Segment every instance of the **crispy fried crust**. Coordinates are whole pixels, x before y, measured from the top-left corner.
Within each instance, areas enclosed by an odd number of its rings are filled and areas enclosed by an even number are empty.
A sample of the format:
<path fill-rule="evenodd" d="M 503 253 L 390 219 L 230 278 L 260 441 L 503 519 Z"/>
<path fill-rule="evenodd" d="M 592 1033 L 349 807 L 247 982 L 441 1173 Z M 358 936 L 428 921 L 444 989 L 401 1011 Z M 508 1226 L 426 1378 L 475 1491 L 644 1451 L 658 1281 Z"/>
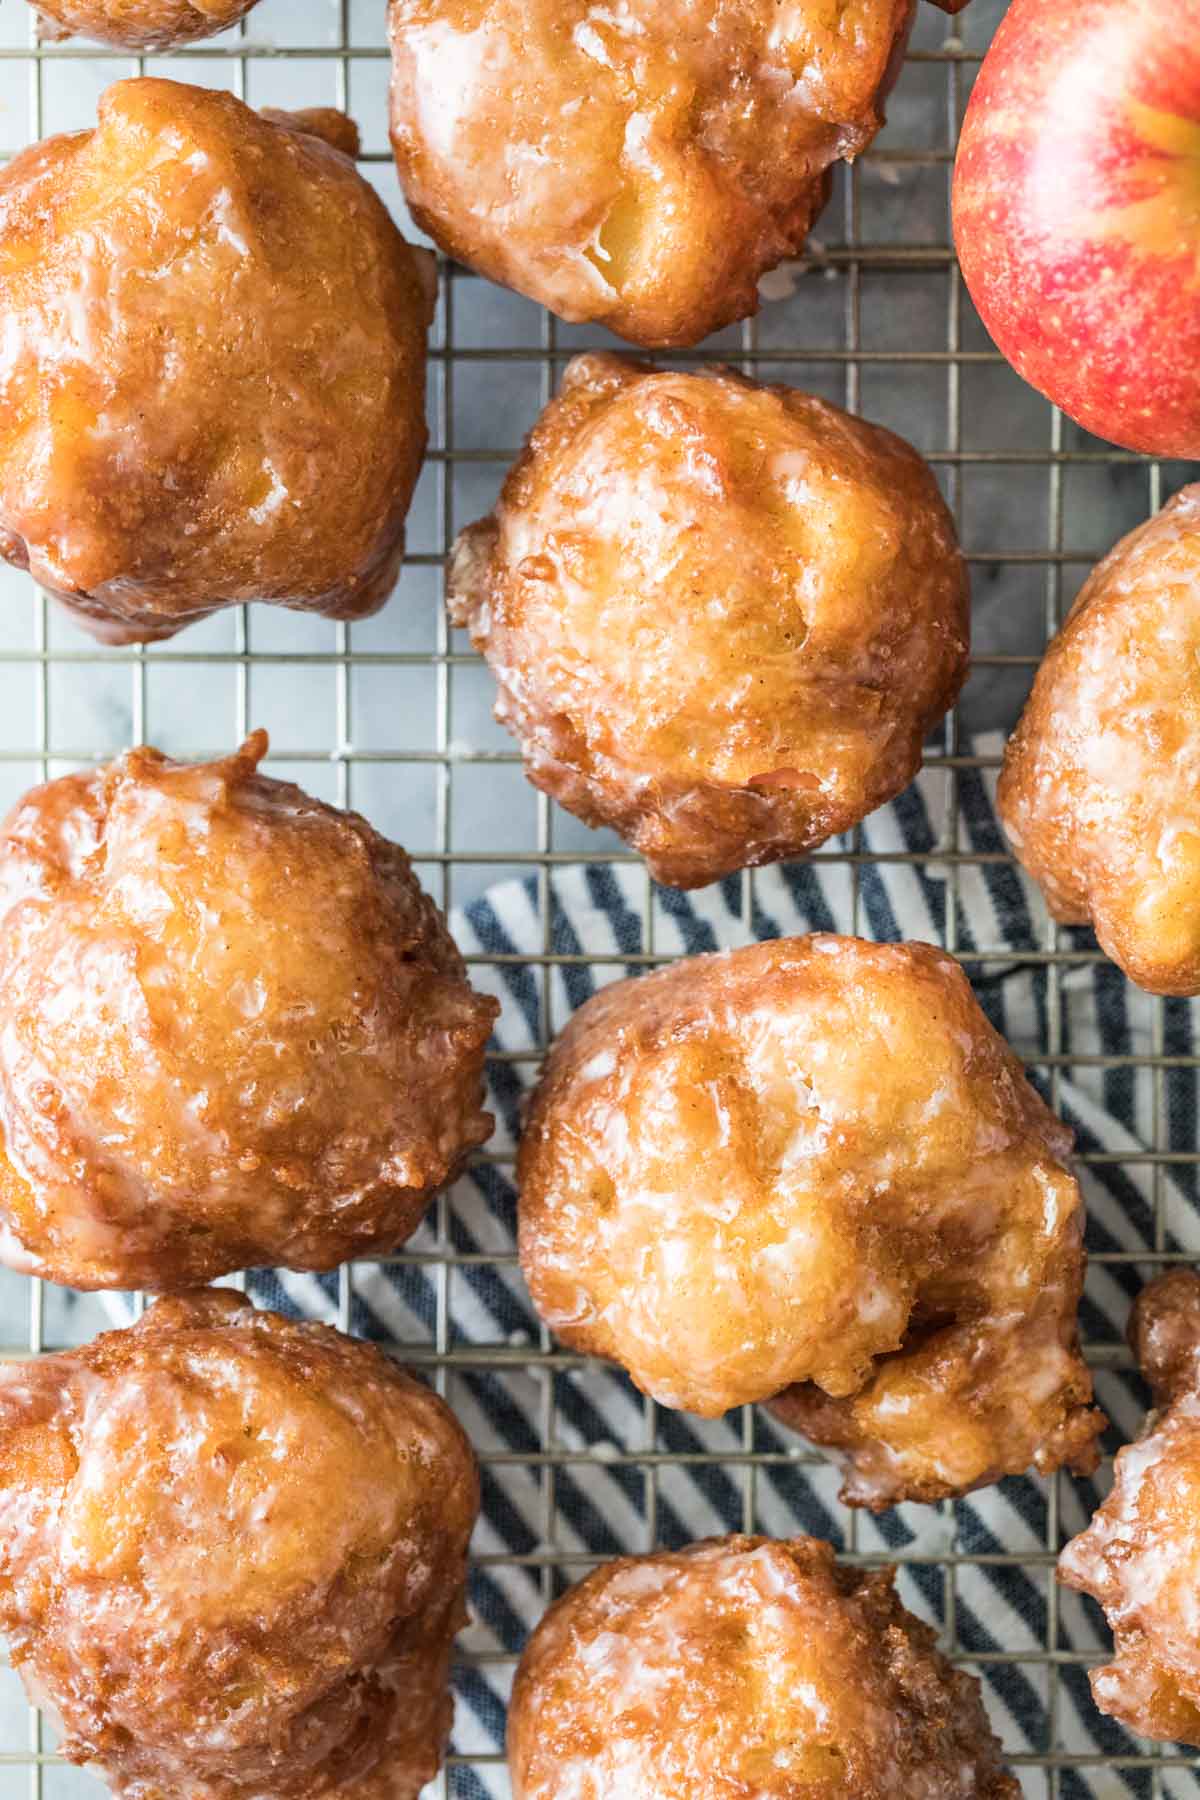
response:
<path fill-rule="evenodd" d="M 1200 994 L 1200 528 L 1200 484 L 1180 492 L 1157 516 L 1125 538 L 1094 571 L 1039 669 L 1029 702 L 1008 748 L 999 787 L 999 812 L 1017 855 L 1041 887 L 1055 918 L 1070 924 L 1092 924 L 1104 949 L 1138 985 L 1158 994 Z"/>
<path fill-rule="evenodd" d="M 1060 1581 L 1091 1596 L 1102 1606 L 1114 1636 L 1114 1660 L 1089 1674 L 1096 1705 L 1145 1737 L 1200 1746 L 1200 1640 L 1196 1625 L 1196 1597 L 1200 1573 L 1200 1275 L 1176 1267 L 1145 1287 L 1131 1314 L 1129 1337 L 1159 1410 L 1150 1415 L 1140 1438 L 1117 1454 L 1112 1491 L 1085 1531 L 1065 1547 L 1057 1568 Z"/>
<path fill-rule="evenodd" d="M 811 1538 L 729 1537 L 666 1553 L 608 1562 L 560 1600 L 541 1623 L 522 1658 L 510 1711 L 508 1748 L 515 1800 L 809 1800 L 1017 1800 L 1020 1789 L 1001 1764 L 999 1743 L 987 1725 L 978 1682 L 937 1653 L 934 1633 L 905 1610 L 894 1593 L 892 1572 L 842 1569 L 829 1545 Z"/>
<path fill-rule="evenodd" d="M 347 158 L 353 127 L 331 128 L 329 110 L 263 119 L 231 95 L 150 78 L 118 82 L 101 97 L 97 130 L 51 138 L 23 153 L 0 174 L 0 309 L 7 327 L 0 354 L 0 555 L 29 570 L 95 634 L 113 642 L 161 638 L 226 604 L 261 599 L 345 619 L 373 612 L 391 592 L 403 552 L 403 523 L 424 450 L 424 345 L 431 309 L 430 258 L 406 245 L 381 202 Z"/>
<path fill-rule="evenodd" d="M 414 1800 L 440 1764 L 452 1717 L 447 1675 L 453 1634 L 465 1620 L 466 1549 L 478 1508 L 478 1476 L 467 1440 L 443 1402 L 369 1346 L 325 1327 L 255 1311 L 239 1294 L 211 1289 L 157 1304 L 131 1329 L 106 1333 L 84 1349 L 0 1370 L 0 1620 L 32 1697 L 60 1719 L 70 1760 L 96 1763 L 123 1800 Z"/>
<path fill-rule="evenodd" d="M 36 0 L 41 38 L 53 40 L 76 35 L 134 51 L 159 50 L 195 42 L 222 32 L 237 24 L 252 8 L 257 0 Z"/>
<path fill-rule="evenodd" d="M 969 626 L 967 576 L 950 517 L 927 465 L 903 440 L 790 388 L 760 386 L 726 370 L 663 374 L 613 356 L 577 357 L 507 480 L 494 513 L 461 535 L 450 567 L 449 604 L 454 623 L 468 627 L 498 679 L 497 715 L 520 740 L 530 779 L 592 825 L 612 825 L 644 854 L 656 879 L 685 888 L 811 849 L 899 793 L 920 767 L 923 738 L 956 697 L 965 675 Z"/>
<path fill-rule="evenodd" d="M 916 0 L 675 0 L 627 0 L 619 7 L 596 7 L 587 0 L 390 0 L 392 143 L 413 217 L 449 254 L 575 321 L 596 321 L 638 345 L 690 344 L 757 309 L 759 275 L 802 247 L 831 190 L 831 166 L 864 150 L 882 124 L 882 103 L 899 67 Z"/>
<path fill-rule="evenodd" d="M 418 885 L 406 855 L 354 814 L 342 813 L 256 771 L 267 737 L 258 732 L 232 758 L 184 766 L 143 748 L 98 771 L 64 777 L 30 793 L 0 832 L 0 1207 L 3 1260 L 77 1287 L 180 1289 L 251 1264 L 327 1269 L 353 1256 L 392 1249 L 416 1228 L 430 1200 L 493 1125 L 481 1106 L 483 1052 L 497 1005 L 473 991 L 440 914 Z"/>
<path fill-rule="evenodd" d="M 659 973 L 606 988 L 577 1012 L 550 1057 L 532 1104 L 518 1159 L 521 1262 L 538 1311 L 568 1346 L 618 1361 L 656 1400 L 707 1416 L 768 1397 L 782 1420 L 833 1450 L 847 1471 L 846 1499 L 875 1507 L 952 1495 L 1025 1469 L 1094 1468 L 1101 1415 L 1090 1407 L 1091 1380 L 1079 1353 L 1075 1315 L 1084 1272 L 1082 1197 L 1065 1165 L 1071 1135 L 1030 1089 L 1015 1058 L 984 1018 L 958 965 L 926 945 L 878 945 L 822 934 L 691 959 Z"/>

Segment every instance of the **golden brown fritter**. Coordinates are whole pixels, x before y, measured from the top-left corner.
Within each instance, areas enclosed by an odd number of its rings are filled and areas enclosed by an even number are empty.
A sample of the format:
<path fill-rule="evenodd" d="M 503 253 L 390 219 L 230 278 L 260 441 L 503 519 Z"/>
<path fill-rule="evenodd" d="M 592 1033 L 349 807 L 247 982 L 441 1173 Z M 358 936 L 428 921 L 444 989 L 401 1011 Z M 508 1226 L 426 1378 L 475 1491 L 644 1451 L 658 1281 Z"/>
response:
<path fill-rule="evenodd" d="M 670 374 L 606 355 L 577 357 L 507 480 L 494 513 L 461 535 L 450 567 L 450 611 L 489 661 L 500 687 L 496 715 L 520 739 L 529 778 L 590 824 L 612 825 L 644 854 L 656 879 L 682 888 L 808 851 L 899 793 L 920 767 L 923 738 L 953 702 L 965 677 L 969 626 L 967 576 L 950 517 L 927 465 L 903 440 L 791 388 L 759 386 L 727 370 Z"/>
<path fill-rule="evenodd" d="M 10 815 L 0 835 L 0 1260 L 77 1287 L 180 1289 L 256 1263 L 319 1269 L 396 1246 L 415 1230 L 432 1196 L 491 1131 L 492 1117 L 481 1109 L 483 1052 L 497 1006 L 468 986 L 461 957 L 404 853 L 365 823 L 255 772 L 267 742 L 261 731 L 223 762 L 184 766 L 143 748 L 98 771 L 64 777 L 32 791 Z"/>
<path fill-rule="evenodd" d="M 808 1800 L 1018 1800 L 1020 1789 L 1003 1768 L 999 1743 L 987 1724 L 977 1679 L 953 1667 L 937 1652 L 935 1633 L 905 1610 L 893 1590 L 893 1571 L 842 1568 L 828 1544 L 805 1536 L 786 1541 L 737 1536 L 605 1564 L 556 1603 L 538 1627 L 522 1658 L 510 1711 L 508 1745 L 514 1800 Z"/>
<path fill-rule="evenodd" d="M 1103 948 L 1137 984 L 1157 994 L 1200 994 L 1200 484 L 1184 489 L 1157 516 L 1125 538 L 1093 572 L 1038 671 L 1030 700 L 1007 750 L 999 788 L 999 812 L 1016 854 L 1042 888 L 1053 917 L 1067 924 L 1092 924 Z"/>
<path fill-rule="evenodd" d="M 42 39 L 54 40 L 76 35 L 121 48 L 138 51 L 161 50 L 214 36 L 237 24 L 250 11 L 257 0 L 35 0 Z"/>
<path fill-rule="evenodd" d="M 606 988 L 577 1011 L 552 1053 L 534 1096 L 518 1160 L 521 1265 L 541 1316 L 569 1347 L 618 1361 L 655 1400 L 709 1417 L 770 1396 L 781 1420 L 833 1451 L 847 1473 L 844 1499 L 878 1508 L 906 1499 L 937 1500 L 1027 1469 L 1094 1468 L 1102 1415 L 1090 1408 L 1091 1381 L 1078 1349 L 1076 1313 L 1084 1273 L 1082 1196 L 1064 1163 L 1072 1137 L 1030 1088 L 1015 1057 L 985 1019 L 958 964 L 933 948 L 816 934 L 700 957 Z"/>
<path fill-rule="evenodd" d="M 97 130 L 50 138 L 19 155 L 0 175 L 0 555 L 29 570 L 95 634 L 115 643 L 161 638 L 231 602 L 264 600 L 347 619 L 377 610 L 392 589 L 403 554 L 403 522 L 424 451 L 424 340 L 432 306 L 432 259 L 406 245 L 377 196 L 344 153 L 354 128 L 326 109 L 262 118 L 228 94 L 153 78 L 118 82 L 101 97 Z"/>
<path fill-rule="evenodd" d="M 1114 1636 L 1114 1660 L 1089 1672 L 1095 1704 L 1144 1737 L 1200 1745 L 1200 1623 L 1196 1611 L 1200 1586 L 1200 1276 L 1179 1267 L 1161 1275 L 1140 1293 L 1131 1316 L 1128 1336 L 1156 1403 L 1140 1438 L 1117 1454 L 1113 1489 L 1084 1532 L 1065 1547 L 1057 1567 L 1060 1581 L 1093 1597 L 1103 1609 Z"/>
<path fill-rule="evenodd" d="M 106 1333 L 84 1349 L 0 1369 L 0 1621 L 31 1695 L 60 1721 L 71 1761 L 95 1763 L 125 1800 L 414 1800 L 440 1764 L 453 1715 L 447 1675 L 454 1632 L 465 1622 L 466 1549 L 478 1508 L 478 1478 L 469 1443 L 446 1406 L 377 1350 L 321 1325 L 290 1322 L 227 1291 L 207 1290 L 157 1304 L 131 1329 Z"/>
<path fill-rule="evenodd" d="M 759 275 L 798 252 L 830 193 L 832 166 L 863 151 L 882 124 L 882 102 L 898 71 L 916 0 L 662 0 L 626 0 L 610 7 L 587 0 L 390 0 L 392 141 L 405 193 L 418 223 L 454 258 L 578 321 L 596 321 L 640 345 L 690 344 L 757 309 Z M 964 0 L 938 0 L 951 11 Z"/>

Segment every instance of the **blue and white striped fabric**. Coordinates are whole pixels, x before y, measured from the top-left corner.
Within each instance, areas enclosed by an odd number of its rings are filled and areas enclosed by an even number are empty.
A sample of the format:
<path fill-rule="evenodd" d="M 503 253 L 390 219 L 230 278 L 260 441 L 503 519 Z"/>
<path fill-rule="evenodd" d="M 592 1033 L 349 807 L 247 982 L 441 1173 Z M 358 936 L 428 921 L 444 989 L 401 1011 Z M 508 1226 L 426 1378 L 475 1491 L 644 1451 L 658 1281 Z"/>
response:
<path fill-rule="evenodd" d="M 1091 1706 L 1085 1663 L 1108 1639 L 1091 1603 L 1054 1589 L 1053 1550 L 1089 1518 L 1107 1481 L 1013 1479 L 960 1503 L 853 1518 L 837 1502 L 835 1473 L 753 1409 L 712 1424 L 647 1406 L 619 1371 L 569 1358 L 551 1369 L 514 1257 L 515 1193 L 507 1163 L 547 1022 L 553 1030 L 601 983 L 625 975 L 624 957 L 685 955 L 818 928 L 953 943 L 966 958 L 981 1003 L 1077 1133 L 1080 1152 L 1100 1160 L 1082 1168 L 1093 1256 L 1082 1320 L 1085 1342 L 1099 1352 L 1098 1396 L 1113 1421 L 1110 1449 L 1137 1431 L 1146 1399 L 1134 1375 L 1115 1369 L 1129 1301 L 1142 1281 L 1138 1252 L 1200 1249 L 1196 1171 L 1192 1164 L 1142 1161 L 1151 1150 L 1194 1149 L 1197 1072 L 1186 1067 L 1138 1068 L 1134 1059 L 1190 1056 L 1196 1047 L 1193 1005 L 1149 1000 L 1104 962 L 1075 961 L 1054 976 L 1037 956 L 1048 940 L 1041 901 L 1003 853 L 986 769 L 959 770 L 956 821 L 947 821 L 948 771 L 928 770 L 901 799 L 866 822 L 860 847 L 883 861 L 859 864 L 857 888 L 846 861 L 786 865 L 689 895 L 653 890 L 647 944 L 647 878 L 636 863 L 569 865 L 502 884 L 451 922 L 466 954 L 491 958 L 472 977 L 502 1003 L 489 1084 L 499 1126 L 491 1159 L 458 1183 L 444 1211 L 450 1271 L 426 1261 L 355 1267 L 351 1280 L 351 1327 L 360 1334 L 433 1352 L 441 1331 L 451 1355 L 444 1389 L 486 1462 L 471 1627 L 465 1635 L 449 1792 L 475 1800 L 509 1793 L 499 1753 L 513 1658 L 547 1602 L 596 1559 L 748 1526 L 776 1534 L 810 1530 L 846 1548 L 900 1559 L 902 1594 L 983 1677 L 990 1711 L 1029 1795 L 1085 1800 L 1198 1793 L 1196 1775 L 1176 1756 L 1154 1787 L 1148 1768 L 1098 1762 L 1099 1757 L 1136 1758 L 1146 1749 Z M 261 1273 L 249 1282 L 259 1301 L 336 1322 L 338 1279 Z M 1062 1056 L 1131 1058 L 1118 1066 L 1061 1063 L 1053 1077 L 1037 1061 L 1058 1049 Z M 431 1223 L 408 1248 L 434 1256 L 440 1246 Z M 954 886 L 948 852 L 982 859 L 957 865 L 957 905 L 947 934 Z M 998 739 L 972 746 L 980 761 L 998 754 Z M 1095 947 L 1083 932 L 1066 934 L 1075 950 Z M 545 994 L 536 962 L 550 952 Z"/>

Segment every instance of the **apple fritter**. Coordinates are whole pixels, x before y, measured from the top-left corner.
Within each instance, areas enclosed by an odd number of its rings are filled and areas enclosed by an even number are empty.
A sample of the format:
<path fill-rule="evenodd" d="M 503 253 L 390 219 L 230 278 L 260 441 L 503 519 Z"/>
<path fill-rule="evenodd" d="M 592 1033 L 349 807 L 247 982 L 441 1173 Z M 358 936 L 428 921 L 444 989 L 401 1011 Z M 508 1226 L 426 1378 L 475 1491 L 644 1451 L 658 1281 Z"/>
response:
<path fill-rule="evenodd" d="M 391 0 L 391 131 L 400 177 L 415 219 L 449 255 L 575 321 L 597 322 L 641 346 L 689 344 L 757 310 L 759 276 L 785 258 L 799 254 L 831 191 L 833 166 L 862 152 L 883 123 L 883 102 L 899 70 L 917 0 L 663 0 L 626 0 L 610 7 L 587 0 Z"/>
<path fill-rule="evenodd" d="M 1041 887 L 1054 917 L 1065 924 L 1092 925 L 1104 950 L 1137 984 L 1157 994 L 1200 994 L 1200 484 L 1183 489 L 1159 514 L 1122 540 L 1090 577 L 1038 670 L 1030 699 L 1007 750 L 998 792 L 1000 815 L 1017 856 Z"/>
<path fill-rule="evenodd" d="M 1197 1628 L 1196 1601 L 1200 1569 L 1200 1274 L 1174 1267 L 1149 1284 L 1135 1302 L 1128 1331 L 1134 1354 L 1149 1384 L 1155 1406 L 1139 1439 L 1117 1454 L 1112 1490 L 1085 1531 L 1066 1546 L 1058 1563 L 1059 1580 L 1091 1596 L 1102 1608 L 1115 1637 L 1112 1661 L 1089 1672 L 1095 1703 L 1143 1737 L 1200 1746 L 1200 1632 Z"/>
<path fill-rule="evenodd" d="M 934 1632 L 904 1609 L 893 1588 L 893 1571 L 842 1568 L 828 1544 L 805 1536 L 786 1541 L 737 1536 L 605 1564 L 557 1602 L 534 1633 L 520 1665 L 510 1710 L 508 1752 L 515 1800 L 768 1800 L 1018 1800 L 1019 1785 L 1003 1768 L 1000 1746 L 986 1719 L 978 1681 L 938 1654 Z"/>
<path fill-rule="evenodd" d="M 576 1013 L 552 1052 L 533 1098 L 518 1158 L 520 1262 L 543 1320 L 570 1348 L 612 1359 L 657 1401 L 710 1418 L 744 1402 L 769 1401 L 780 1420 L 831 1450 L 846 1472 L 844 1499 L 878 1509 L 903 1500 L 938 1500 L 1028 1469 L 1094 1468 L 1103 1416 L 1091 1407 L 1092 1382 L 1079 1350 L 1076 1315 L 1084 1274 L 1082 1197 L 1066 1163 L 1072 1136 L 1027 1083 L 1017 1059 L 984 1017 L 958 964 L 934 948 L 817 934 L 688 959 L 663 971 L 603 988 Z"/>
<path fill-rule="evenodd" d="M 225 1289 L 160 1301 L 132 1328 L 106 1333 L 84 1348 L 0 1370 L 0 1623 L 31 1696 L 58 1721 L 69 1760 L 96 1765 L 120 1800 L 414 1800 L 439 1767 L 452 1720 L 448 1673 L 453 1636 L 465 1619 L 466 1548 L 478 1509 L 478 1477 L 471 1449 L 446 1405 L 377 1350 L 321 1325 L 288 1321 Z"/>
<path fill-rule="evenodd" d="M 900 793 L 920 767 L 924 738 L 955 700 L 967 672 L 969 583 L 950 515 L 926 462 L 899 437 L 791 388 L 762 386 L 728 371 L 661 372 L 609 355 L 575 359 L 508 477 L 493 513 L 460 535 L 449 574 L 449 611 L 487 658 L 498 683 L 497 717 L 519 738 L 529 779 L 591 825 L 612 825 L 644 855 L 656 880 L 684 888 L 810 850 Z"/>
<path fill-rule="evenodd" d="M 406 855 L 355 814 L 341 812 L 257 771 L 267 738 L 261 731 L 225 760 L 185 766 L 143 747 L 98 770 L 65 776 L 30 792 L 0 829 L 0 1261 L 79 1288 L 183 1289 L 249 1265 L 326 1270 L 357 1255 L 388 1252 L 414 1232 L 430 1201 L 492 1129 L 482 1105 L 482 1059 L 497 1003 L 473 991 L 441 915 L 419 886 Z"/>
<path fill-rule="evenodd" d="M 433 305 L 433 259 L 405 243 L 379 198 L 349 159 L 358 139 L 350 121 L 328 109 L 261 117 L 230 94 L 148 77 L 118 82 L 100 98 L 98 128 L 50 138 L 18 155 L 0 175 L 0 556 L 24 568 L 96 636 L 115 643 L 163 638 L 225 605 L 262 600 L 349 620 L 377 610 L 394 586 L 403 553 L 405 517 L 424 453 L 426 332 Z"/>

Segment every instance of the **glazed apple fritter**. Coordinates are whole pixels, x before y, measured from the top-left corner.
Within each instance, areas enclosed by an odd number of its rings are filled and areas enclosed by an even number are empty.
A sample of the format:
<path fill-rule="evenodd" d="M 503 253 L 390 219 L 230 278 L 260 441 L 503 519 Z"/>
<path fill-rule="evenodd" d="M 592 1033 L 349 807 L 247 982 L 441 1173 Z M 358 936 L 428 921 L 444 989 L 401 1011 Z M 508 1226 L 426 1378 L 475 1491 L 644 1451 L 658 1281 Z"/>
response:
<path fill-rule="evenodd" d="M 521 1661 L 510 1712 L 508 1745 L 514 1800 L 726 1800 L 735 1795 L 778 1800 L 1017 1800 L 1020 1789 L 1003 1767 L 999 1743 L 987 1725 L 978 1681 L 937 1653 L 934 1632 L 904 1609 L 893 1589 L 893 1571 L 841 1568 L 828 1544 L 804 1536 L 788 1541 L 732 1537 L 605 1564 L 557 1602 L 538 1627 Z"/>
<path fill-rule="evenodd" d="M 928 465 L 902 440 L 795 389 L 761 386 L 726 370 L 671 374 L 605 355 L 575 359 L 508 478 L 494 512 L 461 535 L 452 560 L 448 596 L 453 623 L 466 626 L 498 679 L 497 717 L 519 738 L 529 779 L 591 825 L 612 825 L 644 855 L 656 880 L 684 888 L 810 850 L 900 793 L 920 767 L 924 737 L 952 704 L 967 673 L 969 583 L 951 519 Z"/>
<path fill-rule="evenodd" d="M 481 1104 L 483 1052 L 497 1006 L 469 987 L 460 955 L 402 851 L 353 813 L 343 813 L 256 771 L 267 742 L 261 731 L 224 761 L 185 766 L 142 748 L 97 771 L 66 776 L 30 792 L 0 830 L 0 1259 L 75 1287 L 181 1289 L 251 1264 L 325 1269 L 356 1256 L 390 1250 L 415 1231 L 432 1197 L 492 1129 Z"/>
<path fill-rule="evenodd" d="M 92 633 L 114 643 L 161 638 L 229 603 L 263 600 L 346 619 L 376 611 L 393 588 L 403 552 L 404 521 L 425 448 L 425 339 L 433 301 L 433 259 L 409 247 L 349 157 L 358 140 L 351 122 L 328 109 L 261 117 L 229 94 L 146 77 L 115 83 L 100 99 L 98 129 L 50 138 L 17 156 L 0 175 L 0 556 L 28 569 Z"/>
<path fill-rule="evenodd" d="M 451 1723 L 448 1671 L 453 1636 L 463 1622 L 467 1545 L 478 1509 L 478 1480 L 472 1450 L 444 1403 L 373 1348 L 328 1328 L 257 1311 L 236 1292 L 209 1290 L 158 1303 L 133 1328 L 106 1333 L 86 1348 L 0 1369 L 0 1622 L 31 1695 L 60 1722 L 67 1758 L 96 1765 L 121 1800 L 414 1800 L 439 1767 Z"/>
<path fill-rule="evenodd" d="M 785 1423 L 832 1450 L 847 1472 L 844 1499 L 874 1507 L 954 1495 L 1027 1469 L 1094 1468 L 1103 1416 L 1091 1408 L 1091 1379 L 1079 1353 L 1076 1314 L 1084 1273 L 1082 1196 L 1065 1164 L 1072 1137 L 1027 1084 L 1018 1061 L 984 1017 L 959 966 L 932 947 L 813 935 L 690 959 L 661 972 L 608 986 L 578 1010 L 552 1052 L 532 1103 L 518 1158 L 521 1262 L 538 1312 L 569 1347 L 615 1360 L 657 1401 L 705 1416 L 764 1399 Z"/>
<path fill-rule="evenodd" d="M 1148 1284 L 1135 1303 L 1128 1331 L 1133 1350 L 1152 1392 L 1155 1407 L 1139 1440 L 1117 1453 L 1113 1489 L 1084 1532 L 1065 1547 L 1059 1562 L 1059 1580 L 1092 1596 L 1103 1609 L 1115 1637 L 1113 1661 L 1089 1672 L 1095 1704 L 1143 1736 L 1200 1746 L 1200 1630 L 1197 1626 L 1196 1601 L 1200 1570 L 1200 1275 L 1175 1267 Z"/>
<path fill-rule="evenodd" d="M 1161 994 L 1196 995 L 1200 982 L 1200 484 L 1183 489 L 1157 516 L 1125 538 L 1094 571 L 1041 664 L 1024 714 L 1008 747 L 999 788 L 999 811 L 1016 854 L 1042 888 L 1053 916 L 1066 924 L 1092 924 L 1103 948 L 1139 986 Z"/>
<path fill-rule="evenodd" d="M 255 5 L 257 0 L 36 0 L 40 38 L 53 40 L 78 35 L 116 47 L 137 51 L 164 50 L 214 36 L 237 24 Z"/>
<path fill-rule="evenodd" d="M 685 345 L 757 310 L 760 274 L 800 250 L 830 194 L 834 164 L 862 152 L 883 123 L 882 103 L 898 72 L 916 0 L 664 0 L 390 0 L 392 141 L 406 197 L 419 224 L 454 258 L 539 301 L 567 320 L 597 322 L 639 345 Z M 965 0 L 938 0 L 945 10 L 957 11 Z"/>

